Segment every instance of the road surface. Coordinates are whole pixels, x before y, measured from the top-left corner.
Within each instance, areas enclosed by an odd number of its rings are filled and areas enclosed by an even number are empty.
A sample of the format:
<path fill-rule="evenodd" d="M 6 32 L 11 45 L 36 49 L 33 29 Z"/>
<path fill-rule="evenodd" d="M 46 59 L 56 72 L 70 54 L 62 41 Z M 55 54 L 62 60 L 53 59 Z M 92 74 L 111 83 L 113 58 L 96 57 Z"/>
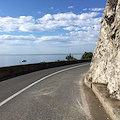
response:
<path fill-rule="evenodd" d="M 0 82 L 0 120 L 105 120 L 109 119 L 105 111 L 100 103 L 93 93 L 92 94 L 91 90 L 84 86 L 82 80 L 83 75 L 88 71 L 89 67 L 89 63 L 82 63 L 78 64 L 70 65 L 65 66 L 47 69 L 27 74 L 23 75 L 13 78 Z"/>

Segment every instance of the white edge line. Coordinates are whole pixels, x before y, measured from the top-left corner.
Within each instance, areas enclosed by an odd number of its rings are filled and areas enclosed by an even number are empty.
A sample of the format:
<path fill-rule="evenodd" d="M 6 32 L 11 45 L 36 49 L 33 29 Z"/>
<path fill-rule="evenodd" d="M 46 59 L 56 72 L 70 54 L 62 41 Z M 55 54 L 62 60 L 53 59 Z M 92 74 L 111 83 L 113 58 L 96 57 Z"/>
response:
<path fill-rule="evenodd" d="M 5 104 L 9 101 L 17 96 L 31 87 L 40 82 L 50 77 L 65 71 L 73 69 L 84 66 L 89 65 L 89 63 L 81 65 L 80 65 L 68 68 L 55 72 L 44 77 L 29 85 L 16 93 L 4 100 L 5 101 L 0 102 L 0 107 Z"/>

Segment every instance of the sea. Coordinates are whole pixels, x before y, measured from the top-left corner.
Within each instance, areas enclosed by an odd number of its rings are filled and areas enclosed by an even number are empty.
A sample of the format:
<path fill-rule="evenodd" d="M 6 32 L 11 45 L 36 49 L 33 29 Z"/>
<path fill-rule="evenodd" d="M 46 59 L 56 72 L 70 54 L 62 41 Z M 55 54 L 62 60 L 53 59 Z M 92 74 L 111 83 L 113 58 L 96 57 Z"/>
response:
<path fill-rule="evenodd" d="M 68 54 L 0 54 L 0 67 L 12 66 L 16 65 L 29 64 L 35 63 L 46 62 L 53 62 L 59 60 L 67 60 L 65 59 L 67 55 L 70 55 Z M 73 57 L 79 60 L 80 60 L 82 55 L 84 54 L 81 53 L 76 53 L 71 55 L 73 56 Z"/>

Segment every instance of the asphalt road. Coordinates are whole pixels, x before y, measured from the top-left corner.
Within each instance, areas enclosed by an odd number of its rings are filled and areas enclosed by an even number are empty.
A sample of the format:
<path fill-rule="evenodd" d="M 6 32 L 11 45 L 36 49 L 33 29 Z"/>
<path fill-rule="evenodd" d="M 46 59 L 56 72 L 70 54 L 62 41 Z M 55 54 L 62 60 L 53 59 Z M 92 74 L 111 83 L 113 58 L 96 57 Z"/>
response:
<path fill-rule="evenodd" d="M 13 78 L 0 82 L 0 120 L 105 120 L 109 119 L 105 111 L 100 103 L 93 93 L 92 94 L 91 90 L 84 86 L 82 80 L 83 75 L 88 71 L 89 67 L 89 63 L 80 63 L 82 64 L 78 64 L 65 66 L 53 68 L 43 70 L 27 74 Z"/>

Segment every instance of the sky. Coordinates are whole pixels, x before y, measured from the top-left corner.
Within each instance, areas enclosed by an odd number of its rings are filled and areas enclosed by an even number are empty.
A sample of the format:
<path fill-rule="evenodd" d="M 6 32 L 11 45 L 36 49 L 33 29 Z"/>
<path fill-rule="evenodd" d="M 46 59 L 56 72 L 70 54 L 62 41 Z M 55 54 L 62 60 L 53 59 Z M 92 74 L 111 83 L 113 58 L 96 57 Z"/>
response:
<path fill-rule="evenodd" d="M 85 51 L 89 52 L 93 52 L 95 48 L 99 33 L 101 21 L 105 6 L 106 6 L 106 0 L 0 0 L 0 54 L 53 54 L 76 53 L 84 53 Z"/>

